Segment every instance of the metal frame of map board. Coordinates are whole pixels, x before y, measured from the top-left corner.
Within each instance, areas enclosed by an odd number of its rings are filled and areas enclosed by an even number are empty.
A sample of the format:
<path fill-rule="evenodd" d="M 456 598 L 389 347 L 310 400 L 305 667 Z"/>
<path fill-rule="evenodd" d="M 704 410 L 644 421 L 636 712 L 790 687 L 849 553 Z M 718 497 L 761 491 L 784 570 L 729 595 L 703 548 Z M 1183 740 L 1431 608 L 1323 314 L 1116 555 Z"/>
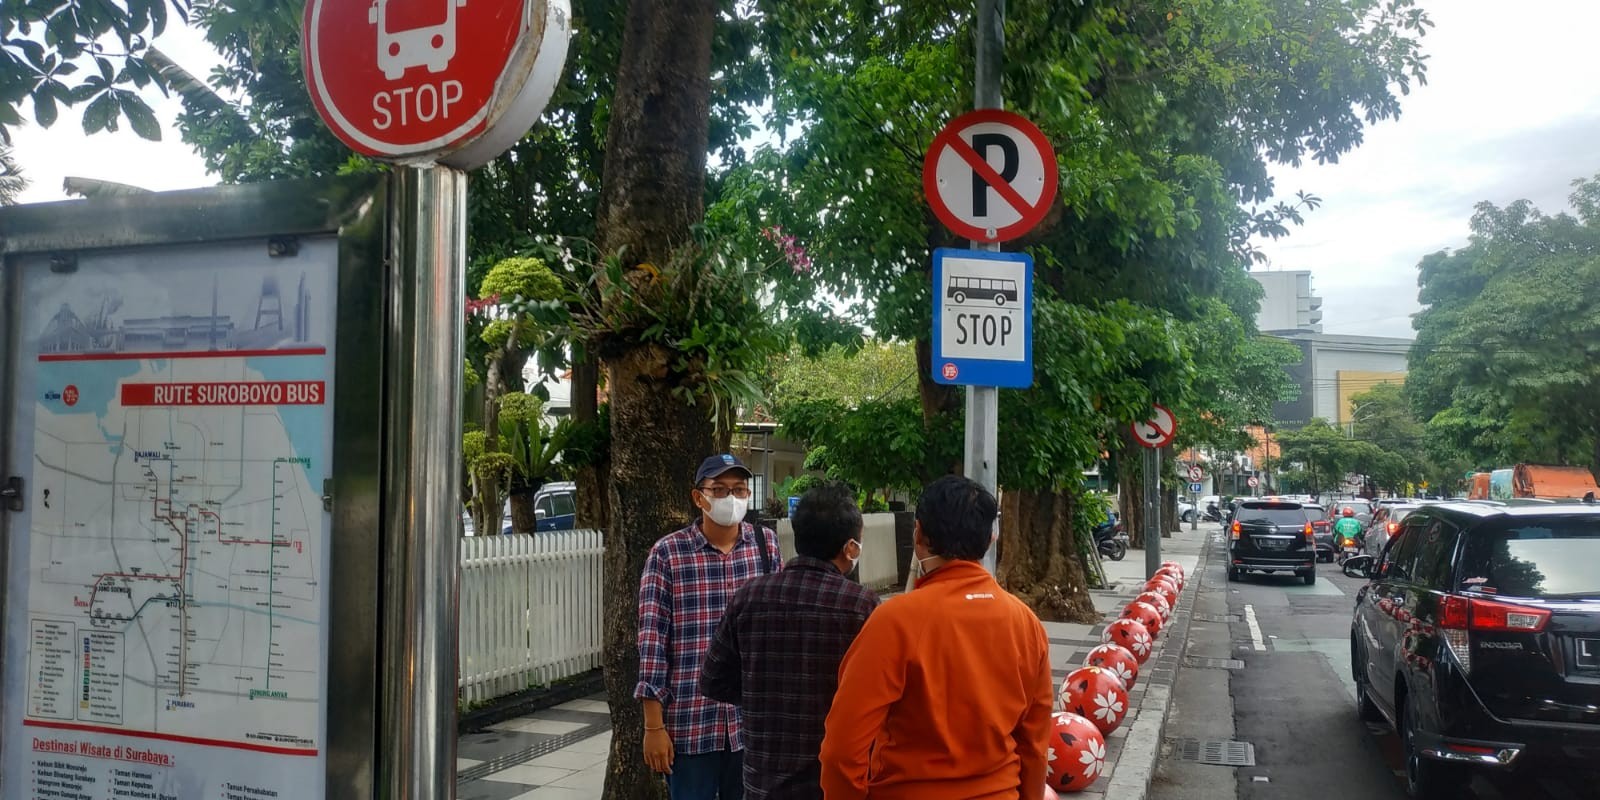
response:
<path fill-rule="evenodd" d="M 21 270 L 12 267 L 16 260 L 46 254 L 66 260 L 81 252 L 260 241 L 262 248 L 293 248 L 298 237 L 337 235 L 337 322 L 334 337 L 333 459 L 329 470 L 332 506 L 328 596 L 326 686 L 325 796 L 331 798 L 374 798 L 378 740 L 378 627 L 380 572 L 383 334 L 386 290 L 387 184 L 379 175 L 319 180 L 303 180 L 0 208 L 0 375 L 11 375 L 19 366 Z M 23 432 L 10 430 L 19 400 L 15 387 L 0 386 L 0 477 L 23 473 L 14 460 L 14 438 Z M 13 515 L 0 509 L 0 543 L 10 542 Z M 0 591 L 0 627 L 5 623 L 11 588 Z M 0 576 L 7 575 L 9 544 L 0 545 Z"/>

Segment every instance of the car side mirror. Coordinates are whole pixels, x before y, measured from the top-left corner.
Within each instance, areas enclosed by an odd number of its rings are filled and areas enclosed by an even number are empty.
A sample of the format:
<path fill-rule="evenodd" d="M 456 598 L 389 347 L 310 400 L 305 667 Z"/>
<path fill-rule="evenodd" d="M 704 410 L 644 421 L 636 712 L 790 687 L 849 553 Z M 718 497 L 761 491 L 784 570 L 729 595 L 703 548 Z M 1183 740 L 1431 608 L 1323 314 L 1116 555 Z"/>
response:
<path fill-rule="evenodd" d="M 1376 558 L 1371 555 L 1358 555 L 1347 559 L 1343 565 L 1342 569 L 1344 576 L 1369 580 L 1375 577 L 1376 569 Z"/>
<path fill-rule="evenodd" d="M 543 520 L 548 516 L 546 511 L 543 509 L 536 509 L 535 512 L 537 520 Z"/>

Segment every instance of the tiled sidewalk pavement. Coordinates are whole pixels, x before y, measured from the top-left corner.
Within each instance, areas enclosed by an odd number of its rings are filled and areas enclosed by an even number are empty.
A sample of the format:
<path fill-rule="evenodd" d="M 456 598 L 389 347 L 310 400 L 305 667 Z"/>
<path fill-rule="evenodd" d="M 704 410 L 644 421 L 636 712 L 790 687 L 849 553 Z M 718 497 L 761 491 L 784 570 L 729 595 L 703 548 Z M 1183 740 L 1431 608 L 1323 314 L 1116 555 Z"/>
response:
<path fill-rule="evenodd" d="M 600 796 L 603 784 L 604 768 L 611 742 L 608 707 L 602 695 L 596 695 L 492 726 L 486 731 L 461 736 L 458 741 L 457 800 L 591 800 Z"/>
<path fill-rule="evenodd" d="M 595 695 L 493 726 L 486 731 L 459 737 L 457 800 L 591 800 L 601 795 L 605 764 L 611 741 L 608 711 L 603 695 Z M 1142 668 L 1140 678 L 1130 696 L 1131 709 L 1126 720 L 1109 738 L 1105 774 L 1079 797 L 1102 800 L 1114 784 L 1118 800 L 1143 794 L 1160 740 L 1171 689 L 1186 638 L 1194 583 L 1185 589 L 1172 620 L 1158 637 L 1155 653 Z M 1096 609 L 1106 616 L 1095 624 L 1045 623 L 1057 683 L 1082 664 L 1089 650 L 1098 645 L 1104 628 L 1143 585 L 1143 552 L 1134 550 L 1122 562 L 1105 562 L 1110 589 L 1092 592 Z M 1193 532 L 1186 530 L 1163 542 L 1164 558 L 1178 561 L 1194 576 L 1207 536 L 1215 534 L 1214 524 Z"/>

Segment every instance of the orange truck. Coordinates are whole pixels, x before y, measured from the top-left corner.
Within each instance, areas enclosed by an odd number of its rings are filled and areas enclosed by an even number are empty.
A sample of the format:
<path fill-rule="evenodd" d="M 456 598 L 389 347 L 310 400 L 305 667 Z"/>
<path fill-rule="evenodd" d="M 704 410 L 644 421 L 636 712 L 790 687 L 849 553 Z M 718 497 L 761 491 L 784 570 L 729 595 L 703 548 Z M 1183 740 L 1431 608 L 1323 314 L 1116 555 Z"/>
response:
<path fill-rule="evenodd" d="M 1525 498 L 1556 499 L 1581 499 L 1591 492 L 1600 496 L 1600 490 L 1590 470 L 1585 467 L 1518 464 L 1512 468 L 1496 470 L 1489 474 L 1489 499 L 1502 500 Z M 1473 493 L 1478 491 L 1479 474 L 1474 476 Z"/>
<path fill-rule="evenodd" d="M 1491 472 L 1479 472 L 1473 474 L 1470 479 L 1470 485 L 1467 497 L 1471 500 L 1485 500 L 1490 498 L 1490 484 Z"/>

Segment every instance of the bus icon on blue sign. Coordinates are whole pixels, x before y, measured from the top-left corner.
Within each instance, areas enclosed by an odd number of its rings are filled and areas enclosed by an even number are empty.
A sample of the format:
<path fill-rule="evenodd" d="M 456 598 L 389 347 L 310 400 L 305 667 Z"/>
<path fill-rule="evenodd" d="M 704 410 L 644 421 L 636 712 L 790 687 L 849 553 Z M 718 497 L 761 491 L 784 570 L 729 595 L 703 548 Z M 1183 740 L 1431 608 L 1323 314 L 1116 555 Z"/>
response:
<path fill-rule="evenodd" d="M 953 276 L 949 279 L 946 295 L 956 303 L 963 304 L 970 299 L 977 301 L 992 301 L 995 306 L 1002 306 L 1009 302 L 1015 303 L 1019 298 L 1016 280 L 1007 279 L 994 279 L 959 276 Z"/>

